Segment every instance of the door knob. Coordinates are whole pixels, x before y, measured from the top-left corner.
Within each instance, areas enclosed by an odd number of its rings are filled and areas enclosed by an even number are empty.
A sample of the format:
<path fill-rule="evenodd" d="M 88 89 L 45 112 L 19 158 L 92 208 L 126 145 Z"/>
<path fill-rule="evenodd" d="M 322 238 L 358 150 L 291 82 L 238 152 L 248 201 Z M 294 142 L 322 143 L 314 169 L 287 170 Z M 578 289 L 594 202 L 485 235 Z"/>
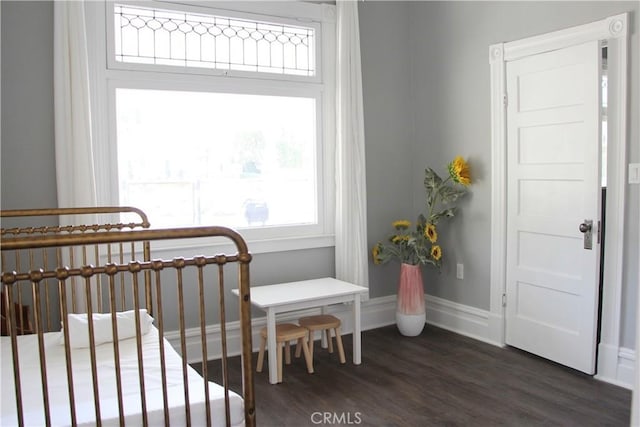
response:
<path fill-rule="evenodd" d="M 592 239 L 592 234 L 593 220 L 589 220 L 585 219 L 584 222 L 579 225 L 579 231 L 583 233 L 584 249 L 591 250 L 593 246 Z"/>
<path fill-rule="evenodd" d="M 579 225 L 579 231 L 583 233 L 585 233 L 591 231 L 592 227 L 592 225 L 591 221 L 586 221 L 588 222 L 584 222 Z"/>

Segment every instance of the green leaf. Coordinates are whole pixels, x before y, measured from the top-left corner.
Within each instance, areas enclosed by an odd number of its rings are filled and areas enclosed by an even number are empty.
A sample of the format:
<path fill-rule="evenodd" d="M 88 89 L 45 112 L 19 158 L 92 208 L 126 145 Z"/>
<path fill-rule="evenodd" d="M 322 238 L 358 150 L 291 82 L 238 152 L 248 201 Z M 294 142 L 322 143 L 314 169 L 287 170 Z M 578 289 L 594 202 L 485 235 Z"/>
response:
<path fill-rule="evenodd" d="M 425 174 L 424 185 L 428 193 L 430 193 L 439 186 L 442 184 L 442 180 L 437 174 L 437 173 L 430 168 L 425 169 Z"/>
<path fill-rule="evenodd" d="M 453 208 L 449 208 L 437 213 L 432 215 L 430 219 L 430 223 L 437 224 L 440 219 L 444 217 L 451 217 L 455 216 L 456 209 L 454 206 Z"/>
<path fill-rule="evenodd" d="M 456 201 L 460 197 L 466 194 L 467 190 L 464 188 L 459 188 L 448 186 L 443 186 L 438 189 L 439 195 L 444 203 L 451 203 Z"/>

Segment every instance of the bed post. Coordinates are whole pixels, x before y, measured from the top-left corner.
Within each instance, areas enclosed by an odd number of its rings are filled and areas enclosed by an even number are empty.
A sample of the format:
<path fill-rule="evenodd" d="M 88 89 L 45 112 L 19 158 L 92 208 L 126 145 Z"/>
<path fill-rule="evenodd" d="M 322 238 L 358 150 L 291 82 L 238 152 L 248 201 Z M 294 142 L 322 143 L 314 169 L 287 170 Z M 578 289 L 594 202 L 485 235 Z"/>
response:
<path fill-rule="evenodd" d="M 154 316 L 153 305 L 152 289 L 151 272 L 150 270 L 144 270 L 144 281 L 145 291 L 146 307 L 147 311 L 150 316 Z M 143 243 L 143 255 L 144 261 L 149 262 L 151 257 L 150 242 L 145 240 Z"/>
<path fill-rule="evenodd" d="M 245 332 L 242 337 L 242 360 L 243 382 L 243 393 L 245 416 L 245 423 L 246 427 L 252 427 L 256 425 L 255 403 L 252 358 L 251 308 L 250 299 L 250 286 L 249 263 L 251 260 L 251 255 L 247 252 L 239 254 L 239 287 L 240 295 L 239 299 L 241 324 L 246 326 Z"/>

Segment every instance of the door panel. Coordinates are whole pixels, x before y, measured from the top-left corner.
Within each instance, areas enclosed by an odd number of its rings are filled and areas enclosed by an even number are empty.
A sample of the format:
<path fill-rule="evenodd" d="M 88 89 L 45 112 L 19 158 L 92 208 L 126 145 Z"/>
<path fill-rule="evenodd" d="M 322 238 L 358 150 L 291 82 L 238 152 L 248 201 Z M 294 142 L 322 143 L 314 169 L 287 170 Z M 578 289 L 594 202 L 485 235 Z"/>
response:
<path fill-rule="evenodd" d="M 600 248 L 597 239 L 600 199 L 599 179 L 600 159 L 600 47 L 596 41 L 581 45 L 532 56 L 507 63 L 507 176 L 507 316 L 506 343 L 590 374 L 595 370 L 598 281 Z M 583 236 L 578 227 L 586 218 L 594 221 L 593 249 L 584 249 Z"/>

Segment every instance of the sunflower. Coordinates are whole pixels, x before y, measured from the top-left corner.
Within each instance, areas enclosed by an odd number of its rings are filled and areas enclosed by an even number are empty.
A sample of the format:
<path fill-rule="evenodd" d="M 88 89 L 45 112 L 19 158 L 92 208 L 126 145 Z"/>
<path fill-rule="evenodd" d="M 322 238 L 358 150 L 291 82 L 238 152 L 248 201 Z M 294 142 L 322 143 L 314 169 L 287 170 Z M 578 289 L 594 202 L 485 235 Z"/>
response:
<path fill-rule="evenodd" d="M 407 235 L 395 235 L 390 238 L 391 242 L 395 244 L 400 243 L 404 241 L 408 241 L 409 240 L 409 236 Z"/>
<path fill-rule="evenodd" d="M 372 253 L 374 264 L 378 265 L 381 264 L 381 261 L 379 257 L 380 251 L 380 245 L 378 244 L 374 246 L 372 250 Z"/>
<path fill-rule="evenodd" d="M 454 182 L 467 186 L 471 184 L 470 171 L 469 166 L 461 156 L 457 156 L 448 166 L 449 173 Z"/>
<path fill-rule="evenodd" d="M 431 257 L 436 261 L 440 260 L 442 256 L 442 250 L 440 246 L 438 245 L 433 245 L 431 249 Z"/>
<path fill-rule="evenodd" d="M 407 229 L 411 226 L 411 222 L 407 220 L 396 220 L 398 221 L 394 221 L 392 224 L 393 227 L 399 230 L 402 229 Z"/>
<path fill-rule="evenodd" d="M 385 264 L 394 259 L 404 264 L 417 265 L 431 265 L 437 269 L 441 268 L 443 261 L 443 250 L 438 241 L 438 226 L 440 220 L 454 216 L 456 212 L 455 202 L 469 190 L 465 187 L 471 185 L 470 167 L 463 157 L 457 155 L 452 161 L 446 164 L 448 175 L 442 178 L 430 167 L 425 168 L 425 175 L 423 183 L 426 191 L 426 204 L 427 212 L 419 214 L 415 222 L 404 219 L 397 219 L 391 223 L 393 231 L 384 241 L 380 241 L 372 248 L 373 260 L 374 264 Z"/>
<path fill-rule="evenodd" d="M 427 224 L 426 228 L 425 229 L 425 237 L 427 237 L 431 243 L 435 243 L 437 240 L 438 236 L 436 230 L 436 228 L 434 224 Z"/>

